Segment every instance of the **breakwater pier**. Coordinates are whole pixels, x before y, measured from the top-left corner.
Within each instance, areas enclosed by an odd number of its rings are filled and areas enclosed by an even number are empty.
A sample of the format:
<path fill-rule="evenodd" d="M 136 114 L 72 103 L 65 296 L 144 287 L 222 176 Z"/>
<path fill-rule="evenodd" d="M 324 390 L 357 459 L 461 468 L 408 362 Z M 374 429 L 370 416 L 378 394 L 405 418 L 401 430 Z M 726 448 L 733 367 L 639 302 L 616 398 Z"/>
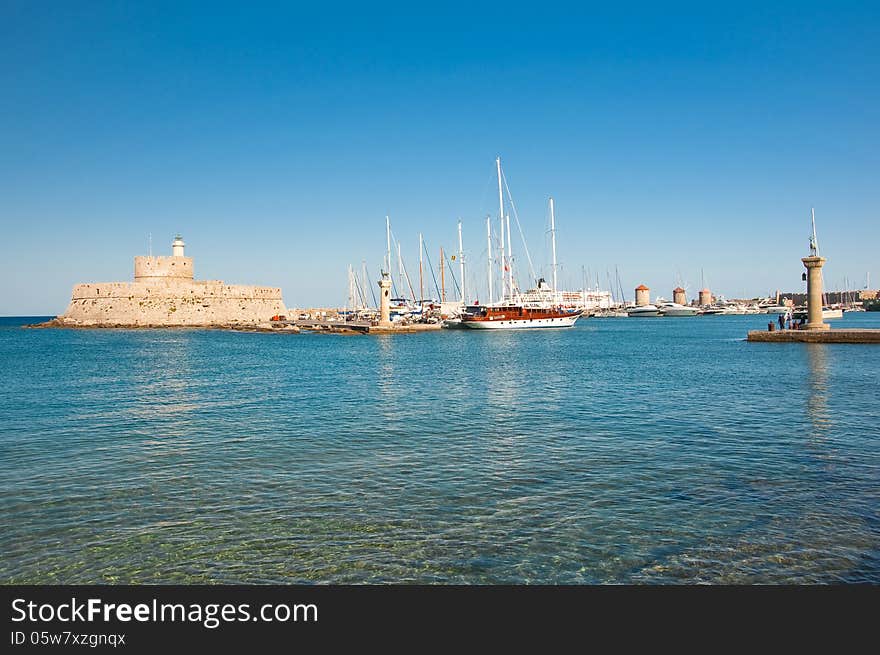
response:
<path fill-rule="evenodd" d="M 798 329 L 789 329 L 775 330 L 773 322 L 769 322 L 767 330 L 750 331 L 746 339 L 751 342 L 796 343 L 825 343 L 880 344 L 880 329 L 832 329 L 823 319 L 823 282 L 822 269 L 827 259 L 819 255 L 818 241 L 816 233 L 815 216 L 812 212 L 812 234 L 810 240 L 810 255 L 801 259 L 806 270 L 801 278 L 807 283 L 807 322 Z M 782 317 L 779 326 L 783 325 Z"/>
<path fill-rule="evenodd" d="M 748 332 L 747 340 L 753 342 L 794 343 L 836 343 L 867 344 L 871 343 L 880 344 L 880 329 L 845 329 L 805 330 L 757 330 Z"/>
<path fill-rule="evenodd" d="M 284 321 L 273 321 L 273 327 L 292 326 L 304 331 L 335 333 L 386 334 L 434 331 L 442 329 L 442 323 L 425 323 L 393 324 L 383 325 L 374 321 L 347 321 L 320 319 L 308 319 Z"/>

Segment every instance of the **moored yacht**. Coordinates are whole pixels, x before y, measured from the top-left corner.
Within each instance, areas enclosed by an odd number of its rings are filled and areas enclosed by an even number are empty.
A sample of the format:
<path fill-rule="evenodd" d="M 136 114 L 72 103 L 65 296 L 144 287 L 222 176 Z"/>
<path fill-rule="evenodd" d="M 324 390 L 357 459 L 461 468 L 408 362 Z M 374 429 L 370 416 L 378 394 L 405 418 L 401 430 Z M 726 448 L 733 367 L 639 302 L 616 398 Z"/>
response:
<path fill-rule="evenodd" d="M 769 314 L 786 314 L 792 309 L 783 303 L 781 303 L 778 298 L 776 300 L 770 299 L 766 299 L 758 303 L 757 307 L 761 312 Z"/>
<path fill-rule="evenodd" d="M 476 313 L 461 315 L 461 326 L 474 329 L 517 329 L 540 328 L 561 328 L 572 327 L 581 315 L 580 311 L 571 312 L 563 311 L 557 308 L 549 308 L 527 307 L 520 305 L 500 305 L 480 308 Z"/>
<path fill-rule="evenodd" d="M 610 308 L 608 309 L 603 309 L 597 310 L 591 314 L 591 317 L 598 318 L 624 318 L 629 316 L 625 309 L 617 308 Z"/>
<path fill-rule="evenodd" d="M 630 317 L 656 317 L 660 316 L 660 311 L 658 307 L 652 304 L 636 306 L 627 308 L 627 315 Z"/>
<path fill-rule="evenodd" d="M 838 308 L 823 307 L 822 312 L 822 319 L 830 319 L 843 318 L 843 310 Z M 796 320 L 808 320 L 808 312 L 806 307 L 800 307 L 793 309 L 792 318 Z"/>
<path fill-rule="evenodd" d="M 700 312 L 699 308 L 683 305 L 673 302 L 667 302 L 659 305 L 659 312 L 662 316 L 673 317 L 697 316 Z"/>

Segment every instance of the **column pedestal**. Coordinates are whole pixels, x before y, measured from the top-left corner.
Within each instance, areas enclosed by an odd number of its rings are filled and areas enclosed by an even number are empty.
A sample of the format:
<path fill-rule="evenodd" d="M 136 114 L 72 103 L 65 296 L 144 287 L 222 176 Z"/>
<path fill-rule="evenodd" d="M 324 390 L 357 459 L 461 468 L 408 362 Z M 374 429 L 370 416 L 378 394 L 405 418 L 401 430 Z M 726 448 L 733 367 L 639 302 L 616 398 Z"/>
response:
<path fill-rule="evenodd" d="M 825 330 L 830 329 L 830 326 L 823 322 L 822 309 L 823 305 L 822 300 L 823 291 L 821 270 L 826 260 L 818 256 L 812 256 L 801 259 L 807 270 L 808 274 L 807 281 L 807 303 L 808 321 L 804 327 L 805 329 L 816 330 Z"/>

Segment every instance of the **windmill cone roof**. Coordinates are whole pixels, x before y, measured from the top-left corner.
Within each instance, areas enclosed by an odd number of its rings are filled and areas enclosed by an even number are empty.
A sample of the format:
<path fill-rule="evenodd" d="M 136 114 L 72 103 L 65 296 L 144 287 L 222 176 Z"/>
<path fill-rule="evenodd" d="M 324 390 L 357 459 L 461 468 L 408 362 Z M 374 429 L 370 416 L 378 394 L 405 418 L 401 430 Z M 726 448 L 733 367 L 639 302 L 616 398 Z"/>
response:
<path fill-rule="evenodd" d="M 673 291 L 674 293 L 678 293 L 685 292 L 685 289 L 684 289 L 680 287 L 676 287 Z"/>
<path fill-rule="evenodd" d="M 636 289 L 636 291 L 641 291 L 650 290 L 649 287 L 648 287 L 643 284 L 641 285 L 639 285 Z"/>

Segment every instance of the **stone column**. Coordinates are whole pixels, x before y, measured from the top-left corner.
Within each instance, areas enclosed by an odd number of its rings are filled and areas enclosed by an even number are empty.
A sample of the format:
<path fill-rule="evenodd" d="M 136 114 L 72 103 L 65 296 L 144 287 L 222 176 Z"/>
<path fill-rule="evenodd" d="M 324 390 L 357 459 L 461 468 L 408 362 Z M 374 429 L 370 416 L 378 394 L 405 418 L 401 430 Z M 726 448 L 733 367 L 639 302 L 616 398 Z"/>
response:
<path fill-rule="evenodd" d="M 380 290 L 380 320 L 379 325 L 385 327 L 391 326 L 390 315 L 390 295 L 391 281 L 387 276 L 383 274 L 383 278 L 378 283 Z"/>
<path fill-rule="evenodd" d="M 822 317 L 822 282 L 821 269 L 825 262 L 825 258 L 817 256 L 812 256 L 801 259 L 807 270 L 808 274 L 807 283 L 807 303 L 808 321 L 804 327 L 808 329 L 824 330 L 829 329 L 829 325 L 825 324 Z"/>

